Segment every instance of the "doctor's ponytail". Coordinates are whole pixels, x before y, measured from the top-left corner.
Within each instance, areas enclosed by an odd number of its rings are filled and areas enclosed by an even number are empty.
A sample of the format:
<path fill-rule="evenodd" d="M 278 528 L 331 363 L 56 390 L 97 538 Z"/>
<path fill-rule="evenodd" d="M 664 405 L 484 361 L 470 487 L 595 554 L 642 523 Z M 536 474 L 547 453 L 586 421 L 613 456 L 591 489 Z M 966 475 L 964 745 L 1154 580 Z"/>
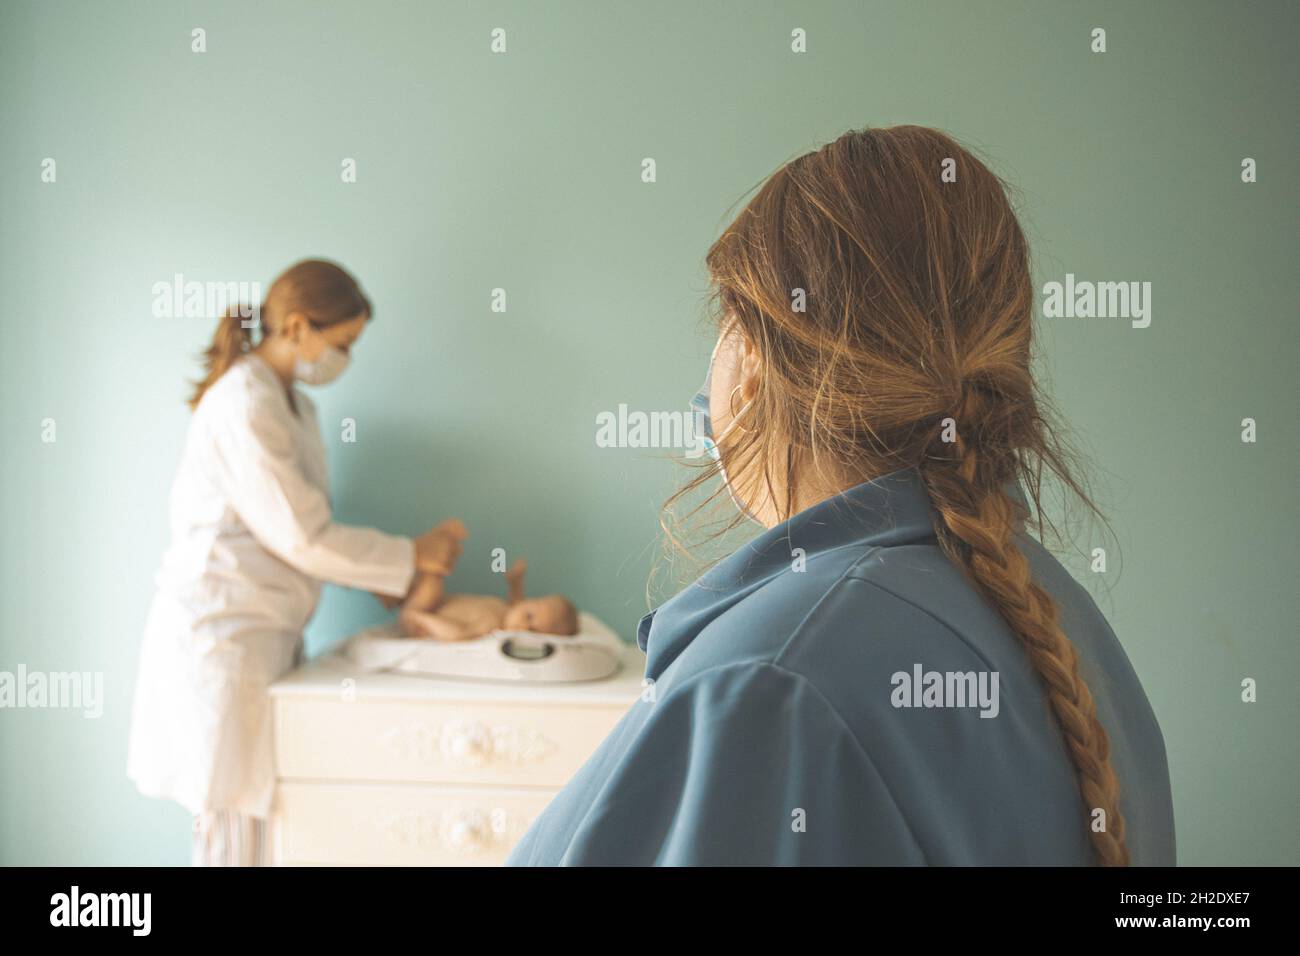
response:
<path fill-rule="evenodd" d="M 1078 824 L 1102 865 L 1127 865 L 1125 825 L 1107 737 L 1072 643 L 1061 627 L 1053 598 L 1035 581 L 1019 541 L 1031 526 L 1041 539 L 1047 524 L 1042 507 L 1044 475 L 1096 516 L 1097 511 L 1073 473 L 1075 457 L 1059 437 L 1031 372 L 1034 295 L 1027 244 L 1001 181 L 953 139 L 932 129 L 906 126 L 849 132 L 823 148 L 787 163 L 768 179 L 707 253 L 718 313 L 758 354 L 757 388 L 743 422 L 721 451 L 727 477 L 751 505 L 761 502 L 783 519 L 797 512 L 807 478 L 817 487 L 847 488 L 900 469 L 916 469 L 934 506 L 936 538 L 945 553 L 1016 635 L 1045 692 L 1046 701 L 1074 767 L 1082 803 Z M 668 501 L 666 509 L 714 476 L 709 466 Z M 1007 492 L 1018 484 L 1030 500 L 1024 503 Z"/>
<path fill-rule="evenodd" d="M 211 343 L 202 354 L 205 373 L 203 379 L 194 383 L 194 391 L 187 403 L 194 410 L 208 389 L 230 368 L 239 357 L 253 348 L 252 329 L 245 325 L 252 320 L 245 317 L 256 312 L 243 305 L 236 305 L 229 308 L 220 318 Z"/>

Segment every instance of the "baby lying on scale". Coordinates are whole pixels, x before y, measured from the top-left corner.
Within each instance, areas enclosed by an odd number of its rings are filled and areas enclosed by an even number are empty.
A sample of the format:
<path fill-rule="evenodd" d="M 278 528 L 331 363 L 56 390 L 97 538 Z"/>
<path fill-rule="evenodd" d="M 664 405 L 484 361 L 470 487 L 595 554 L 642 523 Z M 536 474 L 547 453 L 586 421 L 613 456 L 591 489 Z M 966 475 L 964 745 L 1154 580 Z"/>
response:
<path fill-rule="evenodd" d="M 403 635 L 449 641 L 470 640 L 500 629 L 537 632 L 559 635 L 572 635 L 578 632 L 577 610 L 565 597 L 556 595 L 530 599 L 525 597 L 523 583 L 526 561 L 519 559 L 506 571 L 507 597 L 503 599 L 486 595 L 445 593 L 444 576 L 422 573 L 418 577 L 400 611 L 399 625 Z"/>

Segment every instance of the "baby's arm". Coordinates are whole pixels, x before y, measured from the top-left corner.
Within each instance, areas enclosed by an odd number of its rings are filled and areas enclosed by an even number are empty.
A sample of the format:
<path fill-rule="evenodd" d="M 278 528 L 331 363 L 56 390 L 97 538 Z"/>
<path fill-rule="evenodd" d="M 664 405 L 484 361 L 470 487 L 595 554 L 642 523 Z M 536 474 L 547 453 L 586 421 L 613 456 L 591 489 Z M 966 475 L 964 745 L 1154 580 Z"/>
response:
<path fill-rule="evenodd" d="M 513 605 L 525 599 L 524 583 L 524 577 L 527 567 L 527 561 L 523 559 L 517 559 L 505 573 L 507 584 L 507 605 Z"/>

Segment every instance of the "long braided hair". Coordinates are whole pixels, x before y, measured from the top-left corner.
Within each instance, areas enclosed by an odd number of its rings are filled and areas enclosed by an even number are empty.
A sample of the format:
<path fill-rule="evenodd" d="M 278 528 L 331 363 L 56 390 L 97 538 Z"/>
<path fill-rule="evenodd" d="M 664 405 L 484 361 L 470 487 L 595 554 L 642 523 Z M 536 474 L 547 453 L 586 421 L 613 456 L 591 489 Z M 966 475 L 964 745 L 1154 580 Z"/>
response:
<path fill-rule="evenodd" d="M 854 131 L 777 169 L 712 247 L 706 258 L 725 331 L 739 331 L 761 362 L 753 400 L 720 449 L 728 479 L 747 502 L 764 501 L 780 519 L 796 513 L 801 475 L 832 475 L 843 488 L 901 468 L 916 468 L 933 502 L 939 545 L 1013 630 L 1044 687 L 1076 771 L 1097 862 L 1125 866 L 1129 858 L 1108 741 L 1073 645 L 1060 626 L 1052 597 L 1034 581 L 1017 539 L 1034 517 L 1041 534 L 1043 474 L 1052 475 L 1089 508 L 1097 511 L 1068 467 L 1073 457 L 1053 426 L 1030 369 L 1034 303 L 1027 244 L 1002 181 L 953 139 L 933 129 L 904 126 Z M 666 509 L 712 476 L 707 469 L 668 500 Z M 1018 480 L 1033 504 L 1028 510 L 1007 491 Z"/>

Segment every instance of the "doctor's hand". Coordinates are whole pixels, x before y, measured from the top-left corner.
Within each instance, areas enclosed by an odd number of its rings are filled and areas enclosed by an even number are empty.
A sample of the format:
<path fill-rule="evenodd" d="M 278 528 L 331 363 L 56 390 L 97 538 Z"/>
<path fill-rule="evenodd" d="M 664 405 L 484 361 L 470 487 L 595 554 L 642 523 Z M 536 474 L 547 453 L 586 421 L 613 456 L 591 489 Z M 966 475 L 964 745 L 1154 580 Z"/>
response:
<path fill-rule="evenodd" d="M 417 571 L 446 577 L 453 571 L 463 550 L 463 542 L 468 536 L 468 532 L 464 524 L 458 519 L 448 519 L 424 534 L 415 539 L 415 562 Z"/>

